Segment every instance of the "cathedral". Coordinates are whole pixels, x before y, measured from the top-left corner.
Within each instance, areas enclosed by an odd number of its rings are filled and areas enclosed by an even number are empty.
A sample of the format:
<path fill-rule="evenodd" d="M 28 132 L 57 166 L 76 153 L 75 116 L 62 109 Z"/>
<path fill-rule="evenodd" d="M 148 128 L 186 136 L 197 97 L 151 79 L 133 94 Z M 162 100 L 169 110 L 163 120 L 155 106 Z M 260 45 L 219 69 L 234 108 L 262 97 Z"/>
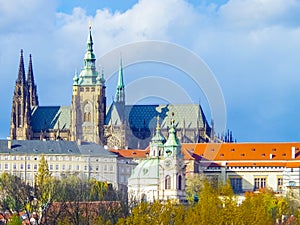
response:
<path fill-rule="evenodd" d="M 214 142 L 219 140 L 214 133 L 213 124 L 210 126 L 200 105 L 198 104 L 169 104 L 163 105 L 159 104 L 147 105 L 126 105 L 124 75 L 121 60 L 118 76 L 118 81 L 116 88 L 115 98 L 111 104 L 107 106 L 105 80 L 103 71 L 97 71 L 96 66 L 96 57 L 93 51 L 93 43 L 91 27 L 89 27 L 86 52 L 84 56 L 84 68 L 78 73 L 76 72 L 73 80 L 72 101 L 71 106 L 40 106 L 38 101 L 37 86 L 35 85 L 31 54 L 29 58 L 27 77 L 25 73 L 23 50 L 21 50 L 18 74 L 13 95 L 12 108 L 10 127 L 10 139 L 14 140 L 65 140 L 81 142 L 92 142 L 112 148 L 121 149 L 143 149 L 147 147 L 152 137 L 155 133 L 156 125 L 156 118 L 160 118 L 161 129 L 162 135 L 167 136 L 172 116 L 176 124 L 171 125 L 176 127 L 178 137 L 181 143 L 191 143 Z"/>

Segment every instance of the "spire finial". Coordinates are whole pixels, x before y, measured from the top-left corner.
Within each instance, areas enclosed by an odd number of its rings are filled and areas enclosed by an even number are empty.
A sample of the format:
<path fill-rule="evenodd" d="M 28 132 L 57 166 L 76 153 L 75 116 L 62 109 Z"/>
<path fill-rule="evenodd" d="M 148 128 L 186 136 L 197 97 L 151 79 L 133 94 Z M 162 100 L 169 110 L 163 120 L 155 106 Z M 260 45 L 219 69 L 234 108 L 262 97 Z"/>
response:
<path fill-rule="evenodd" d="M 156 118 L 157 122 L 156 127 L 156 131 L 159 131 L 161 129 L 160 124 L 160 119 L 159 114 Z"/>
<path fill-rule="evenodd" d="M 172 126 L 175 124 L 174 115 L 175 115 L 173 111 L 172 113 L 172 117 L 170 122 Z"/>
<path fill-rule="evenodd" d="M 91 30 L 92 26 L 92 22 L 93 21 L 89 20 L 89 30 Z"/>

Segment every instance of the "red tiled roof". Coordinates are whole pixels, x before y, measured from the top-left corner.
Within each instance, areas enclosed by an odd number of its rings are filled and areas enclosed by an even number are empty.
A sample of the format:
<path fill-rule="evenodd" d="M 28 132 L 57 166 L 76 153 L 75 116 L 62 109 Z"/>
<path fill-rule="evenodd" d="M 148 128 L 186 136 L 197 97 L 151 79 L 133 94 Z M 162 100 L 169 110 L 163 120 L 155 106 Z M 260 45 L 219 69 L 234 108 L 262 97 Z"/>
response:
<path fill-rule="evenodd" d="M 208 166 L 220 166 L 225 161 L 227 166 L 267 166 L 286 167 L 291 168 L 300 167 L 300 142 L 289 142 L 287 143 L 197 143 L 182 143 L 182 151 L 185 160 L 192 160 L 201 161 L 201 164 L 204 164 Z M 123 157 L 130 158 L 146 158 L 149 153 L 150 149 L 148 146 L 145 150 L 137 149 L 125 149 L 117 150 L 111 149 L 110 151 L 118 154 Z M 292 159 L 292 147 L 295 147 L 295 157 Z"/>
<path fill-rule="evenodd" d="M 219 161 L 232 160 L 292 160 L 292 147 L 295 147 L 295 156 L 294 160 L 300 160 L 300 142 L 291 142 L 289 143 L 211 143 L 189 144 L 182 144 L 182 148 L 185 149 L 194 150 L 194 154 L 198 155 L 209 160 Z"/>
<path fill-rule="evenodd" d="M 146 158 L 147 154 L 149 154 L 149 150 L 133 149 L 117 149 L 119 150 L 114 149 L 110 149 L 110 151 L 116 153 L 120 156 L 127 158 Z"/>

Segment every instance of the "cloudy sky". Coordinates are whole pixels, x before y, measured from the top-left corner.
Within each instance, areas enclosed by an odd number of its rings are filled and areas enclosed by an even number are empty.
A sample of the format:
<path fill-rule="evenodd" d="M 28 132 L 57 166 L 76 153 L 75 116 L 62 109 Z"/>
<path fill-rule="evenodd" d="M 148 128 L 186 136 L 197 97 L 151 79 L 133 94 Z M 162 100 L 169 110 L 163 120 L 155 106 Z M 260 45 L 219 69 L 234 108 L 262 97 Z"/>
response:
<path fill-rule="evenodd" d="M 92 21 L 95 56 L 99 59 L 120 46 L 130 43 L 153 40 L 171 43 L 189 51 L 201 59 L 214 75 L 222 92 L 226 109 L 226 127 L 233 131 L 234 136 L 239 142 L 278 141 L 300 141 L 300 123 L 299 119 L 300 105 L 300 0 L 217 0 L 213 1 L 203 0 L 129 0 L 125 1 L 113 0 L 74 0 L 70 1 L 60 0 L 0 0 L 0 65 L 1 71 L 0 94 L 0 138 L 6 138 L 9 134 L 9 128 L 13 91 L 18 69 L 20 49 L 24 49 L 25 66 L 26 72 L 30 53 L 32 54 L 35 79 L 38 87 L 40 105 L 70 105 L 74 72 L 82 68 L 89 22 Z M 171 84 L 169 89 L 162 87 L 169 93 L 174 90 L 174 81 L 180 90 L 184 90 L 193 102 L 202 104 L 209 120 L 211 119 L 211 101 L 204 98 L 207 94 L 195 89 L 188 81 L 189 74 L 182 74 L 174 68 L 165 68 L 157 63 L 140 63 L 126 62 L 126 54 L 121 53 L 125 66 L 124 71 L 126 83 L 133 88 L 151 76 Z M 115 87 L 116 77 L 110 72 L 107 76 L 107 100 L 111 102 Z M 156 100 L 169 100 L 163 94 L 159 94 Z M 178 56 L 178 60 L 184 62 L 186 58 Z M 115 57 L 115 62 L 119 63 L 119 57 Z M 139 94 L 140 89 L 136 89 L 135 94 Z M 151 85 L 140 84 L 145 88 Z M 171 103 L 177 103 L 173 99 Z"/>

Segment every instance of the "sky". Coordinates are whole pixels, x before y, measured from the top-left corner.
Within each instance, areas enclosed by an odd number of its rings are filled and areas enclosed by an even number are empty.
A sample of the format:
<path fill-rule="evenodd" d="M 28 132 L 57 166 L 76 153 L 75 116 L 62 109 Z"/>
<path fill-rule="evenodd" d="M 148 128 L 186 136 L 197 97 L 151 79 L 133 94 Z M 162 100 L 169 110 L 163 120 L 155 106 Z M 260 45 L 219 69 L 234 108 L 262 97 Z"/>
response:
<path fill-rule="evenodd" d="M 70 1 L 60 0 L 0 0 L 0 65 L 1 71 L 0 94 L 0 139 L 6 138 L 9 134 L 12 98 L 18 71 L 20 49 L 24 49 L 25 71 L 28 67 L 29 54 L 32 54 L 35 80 L 37 85 L 40 104 L 46 106 L 71 104 L 73 78 L 75 71 L 82 69 L 89 24 L 91 21 L 95 53 L 107 79 L 107 99 L 109 104 L 113 97 L 117 80 L 117 71 L 112 72 L 108 69 L 110 65 L 101 65 L 101 61 L 111 52 L 120 52 L 112 64 L 118 64 L 122 55 L 126 88 L 138 97 L 147 88 L 159 88 L 167 93 L 174 93 L 176 98 L 172 99 L 171 103 L 182 103 L 181 90 L 192 102 L 203 104 L 203 108 L 209 120 L 214 118 L 212 103 L 203 87 L 211 87 L 204 82 L 190 80 L 191 75 L 175 66 L 170 66 L 160 62 L 133 62 L 123 46 L 130 46 L 136 43 L 151 41 L 174 45 L 173 50 L 181 49 L 200 60 L 198 66 L 207 67 L 216 80 L 218 88 L 209 91 L 214 92 L 222 92 L 222 100 L 226 108 L 226 129 L 230 129 L 238 142 L 279 142 L 300 141 L 300 122 L 299 117 L 300 103 L 300 0 L 217 0 L 213 1 L 203 0 L 129 0 L 125 1 L 109 0 L 74 0 Z M 159 101 L 168 102 L 168 98 L 162 93 L 149 99 L 144 95 L 139 99 L 140 103 Z M 176 58 L 178 63 L 184 63 L 189 67 L 193 67 L 183 55 L 166 53 L 165 58 Z M 147 51 L 134 53 L 141 59 L 147 59 Z M 155 87 L 148 84 L 157 80 Z"/>

